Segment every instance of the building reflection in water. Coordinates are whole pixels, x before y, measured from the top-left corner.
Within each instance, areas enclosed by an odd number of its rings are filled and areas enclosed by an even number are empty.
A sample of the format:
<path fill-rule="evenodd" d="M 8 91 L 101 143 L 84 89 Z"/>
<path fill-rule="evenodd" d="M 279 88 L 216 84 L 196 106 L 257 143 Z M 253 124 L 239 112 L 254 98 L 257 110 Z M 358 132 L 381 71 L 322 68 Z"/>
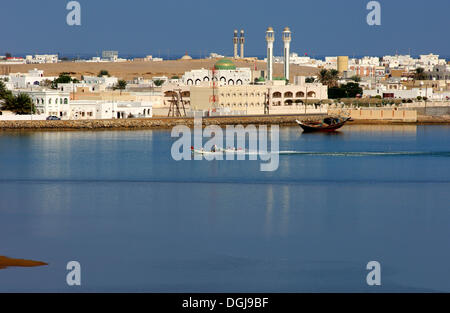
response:
<path fill-rule="evenodd" d="M 376 133 L 392 133 L 398 135 L 404 135 L 406 134 L 411 135 L 415 135 L 417 132 L 417 125 L 388 125 L 390 124 L 382 125 L 360 125 L 356 124 L 354 125 L 350 125 L 347 127 L 343 128 L 341 132 L 353 132 Z"/>
<path fill-rule="evenodd" d="M 274 198 L 273 186 L 269 185 L 267 189 L 266 196 L 267 194 L 266 205 L 266 222 L 265 231 L 267 236 L 271 236 L 272 235 L 273 221 Z"/>

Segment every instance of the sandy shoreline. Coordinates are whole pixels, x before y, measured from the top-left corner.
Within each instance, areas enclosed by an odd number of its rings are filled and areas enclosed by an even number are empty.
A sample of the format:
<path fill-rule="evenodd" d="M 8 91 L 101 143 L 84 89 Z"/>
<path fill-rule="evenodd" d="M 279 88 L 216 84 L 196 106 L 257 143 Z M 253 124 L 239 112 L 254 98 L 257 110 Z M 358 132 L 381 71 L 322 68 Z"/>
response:
<path fill-rule="evenodd" d="M 44 266 L 48 265 L 47 263 L 38 261 L 20 259 L 16 259 L 3 256 L 0 256 L 0 269 L 4 269 L 10 267 L 33 267 Z"/>
<path fill-rule="evenodd" d="M 0 130 L 19 130 L 23 129 L 32 130 L 90 130 L 113 129 L 168 129 L 178 125 L 185 125 L 189 127 L 193 127 L 194 120 L 191 118 L 164 118 L 133 119 L 95 120 L 46 121 L 0 121 Z M 311 115 L 306 117 L 301 115 L 291 115 L 289 116 L 260 116 L 238 117 L 225 117 L 203 118 L 203 126 L 214 125 L 218 125 L 222 126 L 229 125 L 246 125 L 250 124 L 261 125 L 268 125 L 273 124 L 283 126 L 297 125 L 295 120 L 318 119 L 325 115 Z M 438 124 L 450 124 L 450 117 L 439 117 L 419 116 L 418 122 L 406 122 L 398 120 L 354 120 L 351 124 L 366 125 L 415 125 Z"/>

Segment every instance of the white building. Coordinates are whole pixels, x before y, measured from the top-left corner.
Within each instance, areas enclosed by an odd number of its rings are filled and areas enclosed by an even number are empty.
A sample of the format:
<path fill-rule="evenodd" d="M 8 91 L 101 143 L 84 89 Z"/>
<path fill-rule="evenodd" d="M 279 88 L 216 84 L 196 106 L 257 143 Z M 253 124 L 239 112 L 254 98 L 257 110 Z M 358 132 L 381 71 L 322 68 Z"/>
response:
<path fill-rule="evenodd" d="M 332 56 L 334 57 L 325 57 L 325 61 L 324 68 L 329 70 L 333 69 L 337 70 L 337 55 L 336 57 Z"/>
<path fill-rule="evenodd" d="M 45 77 L 44 75 L 44 71 L 42 70 L 32 69 L 34 70 L 31 70 L 27 73 L 13 73 L 9 75 L 9 82 L 14 89 L 27 88 L 40 85 L 42 81 L 47 80 L 51 80 L 51 81 L 55 79 L 55 77 Z"/>
<path fill-rule="evenodd" d="M 376 89 L 363 90 L 363 97 L 374 97 L 379 96 L 383 98 L 406 99 L 415 99 L 420 96 L 421 97 L 433 98 L 433 88 L 414 88 L 410 89 L 402 88 L 399 89 L 391 88 L 395 86 L 379 85 Z"/>
<path fill-rule="evenodd" d="M 57 90 L 48 89 L 30 90 L 19 90 L 21 89 L 12 91 L 14 94 L 25 93 L 29 95 L 32 100 L 36 110 L 36 115 L 55 116 L 63 118 L 68 116 L 70 101 L 70 93 Z"/>
<path fill-rule="evenodd" d="M 103 51 L 102 54 L 102 59 L 109 61 L 114 62 L 118 60 L 118 51 Z"/>
<path fill-rule="evenodd" d="M 87 90 L 90 92 L 94 92 L 103 90 L 105 88 L 101 88 L 101 86 L 94 84 L 89 84 L 81 82 L 82 83 L 75 83 L 71 82 L 69 83 L 60 83 L 57 85 L 57 89 L 61 91 L 72 93 L 76 93 L 77 92 L 79 88 L 84 88 L 82 89 Z"/>
<path fill-rule="evenodd" d="M 83 79 L 86 84 L 99 85 L 103 85 L 106 87 L 112 87 L 116 85 L 118 81 L 118 78 L 116 77 L 102 76 L 103 77 L 91 76 L 84 76 Z"/>
<path fill-rule="evenodd" d="M 420 55 L 420 57 L 419 62 L 424 65 L 429 66 L 434 66 L 439 64 L 439 55 L 435 55 L 431 53 L 427 55 Z"/>
<path fill-rule="evenodd" d="M 450 65 L 448 64 L 445 64 L 441 65 L 436 65 L 434 66 L 432 71 L 425 73 L 430 76 L 430 79 L 439 80 L 450 80 Z"/>
<path fill-rule="evenodd" d="M 316 67 L 321 66 L 323 65 L 323 61 L 310 58 L 309 56 L 300 56 L 296 53 L 291 53 L 290 60 L 290 64 L 294 64 L 304 66 Z"/>
<path fill-rule="evenodd" d="M 45 117 L 52 116 L 56 116 L 64 120 L 93 119 L 108 119 L 119 118 L 142 117 L 152 117 L 153 113 L 153 101 L 129 101 L 89 100 L 71 100 L 69 92 L 58 90 L 52 90 L 42 89 L 40 90 L 16 90 L 12 92 L 15 94 L 24 93 L 30 96 L 36 109 L 36 115 L 40 115 Z"/>
<path fill-rule="evenodd" d="M 37 55 L 31 56 L 33 55 L 27 55 L 25 59 L 27 64 L 36 64 L 53 63 L 57 63 L 59 62 L 59 58 L 57 54 L 45 54 L 43 55 Z"/>
<path fill-rule="evenodd" d="M 153 117 L 153 110 L 151 102 L 126 102 L 118 101 L 120 102 L 93 100 L 76 100 L 71 102 L 68 120 L 69 119 L 73 120 L 86 119 L 116 119 Z"/>
<path fill-rule="evenodd" d="M 405 67 L 414 66 L 417 60 L 413 59 L 410 55 L 399 55 L 391 56 L 387 55 L 389 56 L 384 56 L 382 59 L 382 64 L 387 67 L 394 68 Z"/>

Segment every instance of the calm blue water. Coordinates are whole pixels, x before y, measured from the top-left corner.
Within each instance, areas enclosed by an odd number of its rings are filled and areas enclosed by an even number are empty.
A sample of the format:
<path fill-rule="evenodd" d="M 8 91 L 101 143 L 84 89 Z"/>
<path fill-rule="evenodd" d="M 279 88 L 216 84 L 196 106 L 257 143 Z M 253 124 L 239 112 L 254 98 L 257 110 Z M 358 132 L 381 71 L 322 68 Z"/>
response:
<path fill-rule="evenodd" d="M 88 291 L 212 292 L 407 291 L 450 291 L 450 127 L 446 126 L 354 126 L 345 127 L 338 135 L 302 134 L 298 127 L 281 129 L 280 150 L 310 151 L 310 155 L 281 156 L 278 172 L 259 172 L 260 161 L 172 161 L 170 153 L 172 139 L 168 131 L 23 132 L 0 132 L 0 255 L 48 262 L 50 266 L 37 268 L 11 268 L 0 270 L 0 291 Z M 66 263 L 73 260 L 80 261 L 82 269 L 82 286 L 77 288 L 66 286 Z M 382 287 L 369 287 L 366 283 L 366 264 L 373 260 L 381 263 Z M 420 154 L 347 156 L 333 152 L 415 152 Z"/>

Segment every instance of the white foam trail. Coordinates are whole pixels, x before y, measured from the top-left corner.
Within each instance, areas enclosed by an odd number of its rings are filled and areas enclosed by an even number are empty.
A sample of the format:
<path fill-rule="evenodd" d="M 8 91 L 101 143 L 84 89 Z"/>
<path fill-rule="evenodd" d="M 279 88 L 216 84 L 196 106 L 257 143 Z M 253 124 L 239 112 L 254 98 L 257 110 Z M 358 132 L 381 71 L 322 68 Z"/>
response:
<path fill-rule="evenodd" d="M 284 151 L 274 151 L 268 152 L 268 154 L 291 155 L 314 156 L 321 156 L 344 157 L 353 157 L 376 156 L 429 156 L 446 157 L 450 157 L 450 151 L 439 151 L 435 152 L 417 151 L 404 151 L 382 152 L 369 151 L 357 152 L 331 152 L 309 151 L 301 151 L 288 150 Z M 196 150 L 195 153 L 204 154 L 223 154 L 227 153 L 236 154 L 253 155 L 257 155 L 261 154 L 257 151 L 235 150 L 223 150 L 215 152 L 204 151 L 200 151 Z"/>

